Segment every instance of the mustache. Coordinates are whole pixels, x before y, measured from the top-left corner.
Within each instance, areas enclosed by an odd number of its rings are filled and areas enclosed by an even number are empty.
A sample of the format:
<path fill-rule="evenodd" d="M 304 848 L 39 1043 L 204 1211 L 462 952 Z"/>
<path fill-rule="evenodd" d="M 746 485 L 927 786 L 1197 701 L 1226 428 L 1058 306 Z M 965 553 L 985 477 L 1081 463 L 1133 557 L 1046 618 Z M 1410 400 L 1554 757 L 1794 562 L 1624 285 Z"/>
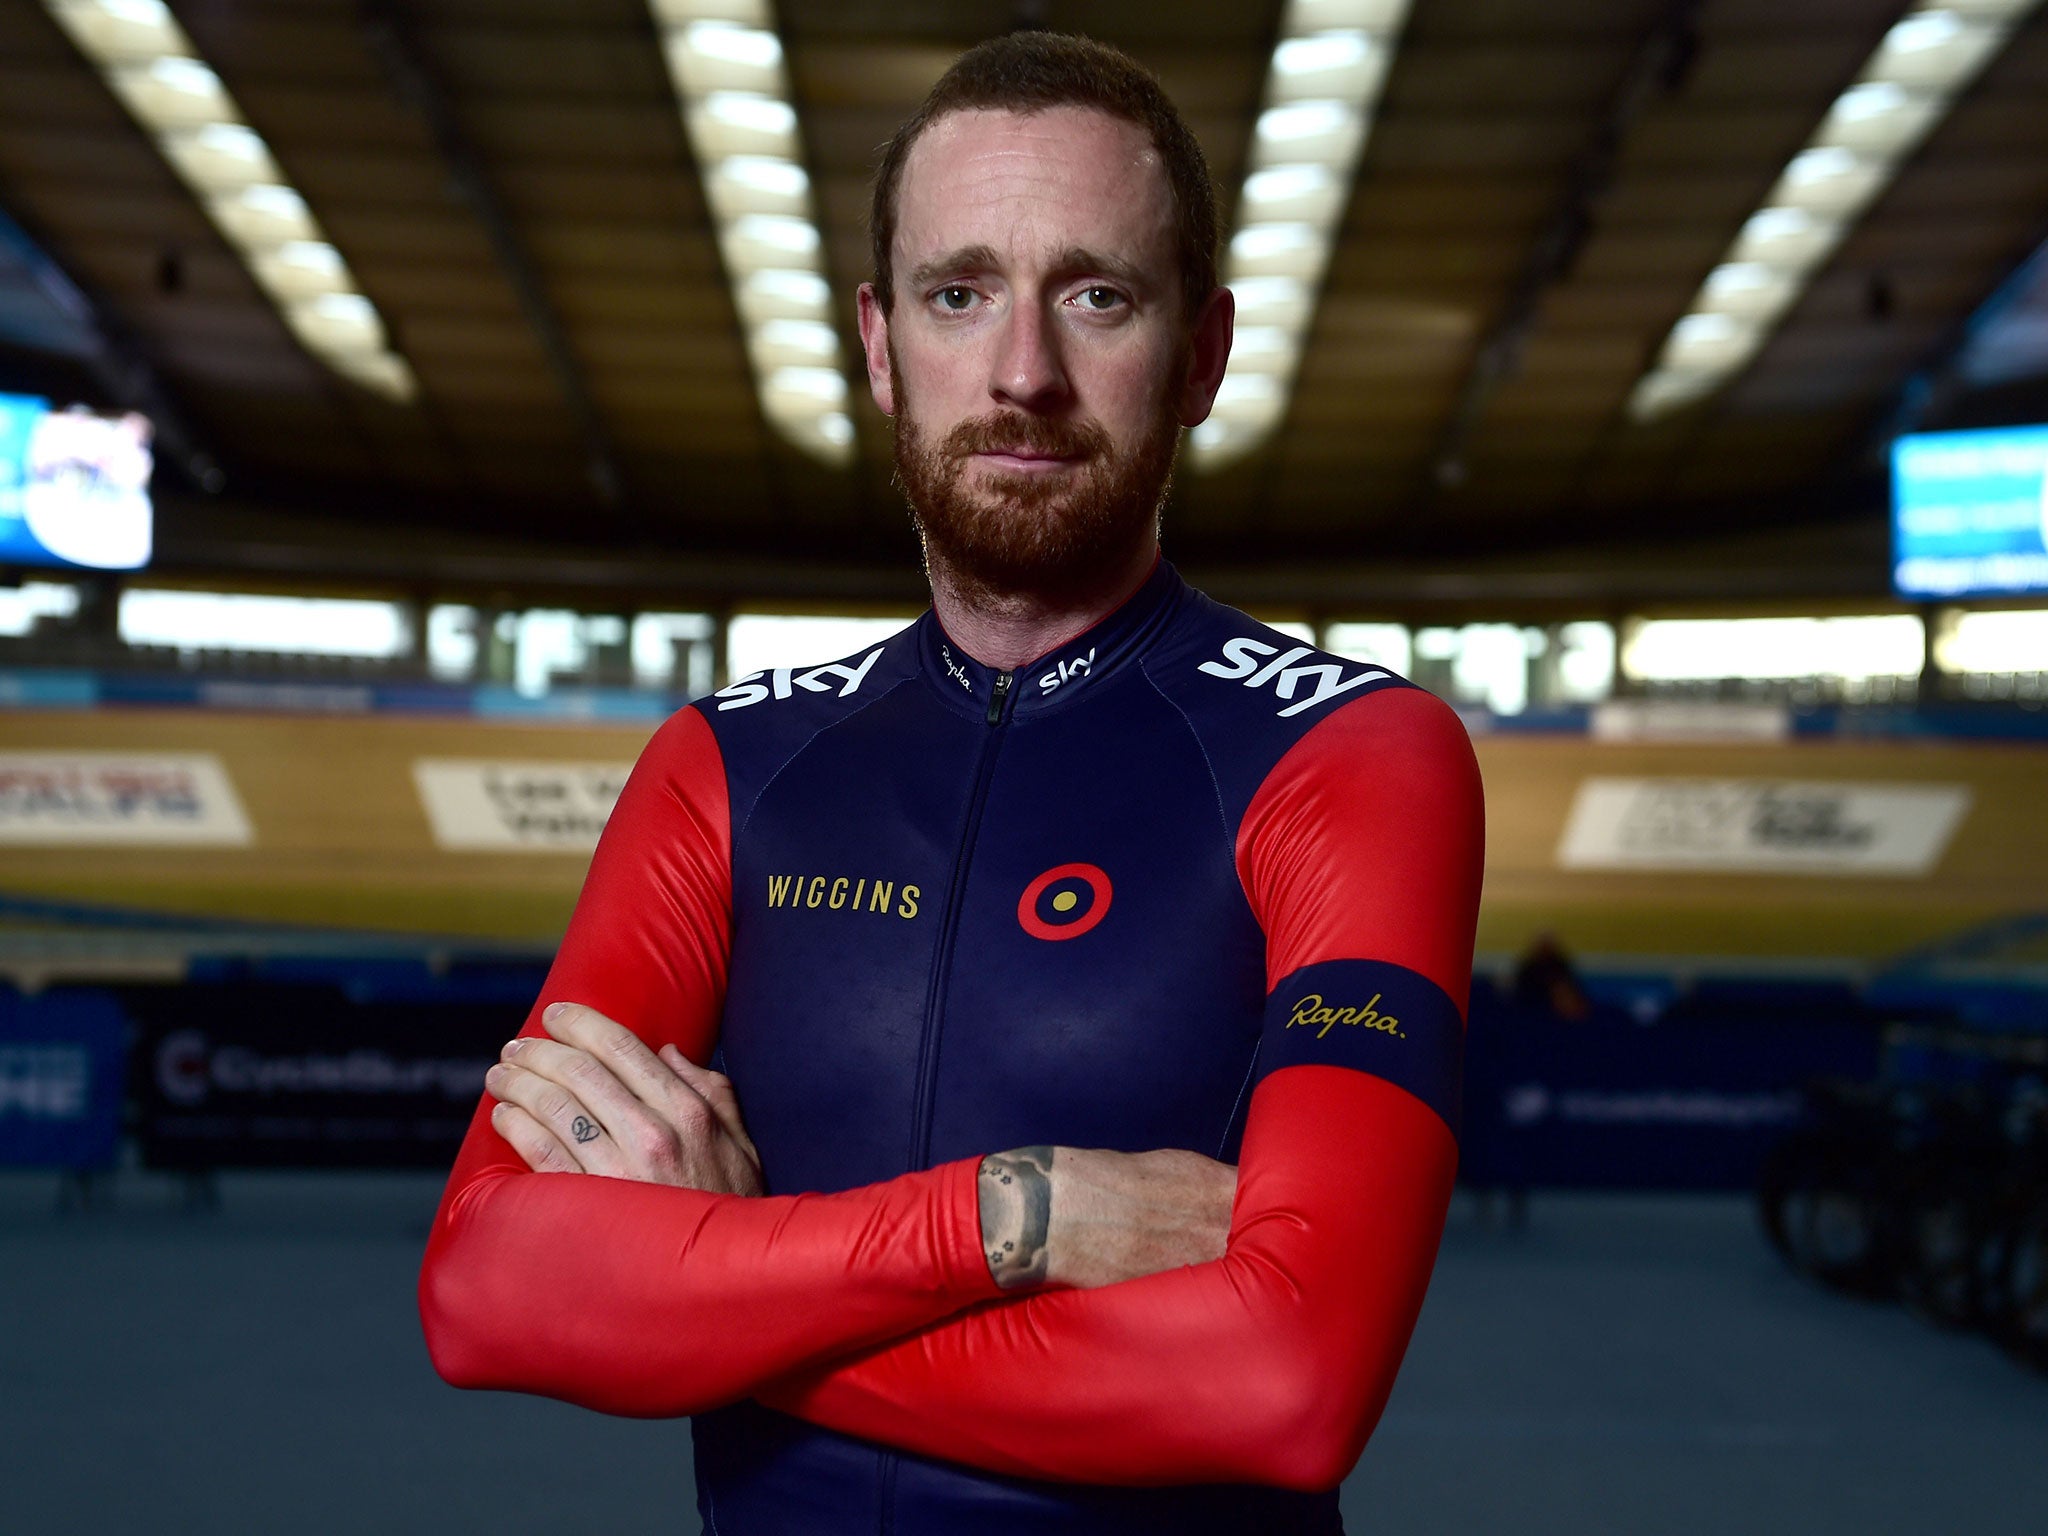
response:
<path fill-rule="evenodd" d="M 999 413 L 956 424 L 947 434 L 939 450 L 946 457 L 960 459 L 977 454 L 1010 453 L 1080 459 L 1104 457 L 1111 447 L 1107 432 L 1094 422 L 1062 420 L 1014 413 Z"/>

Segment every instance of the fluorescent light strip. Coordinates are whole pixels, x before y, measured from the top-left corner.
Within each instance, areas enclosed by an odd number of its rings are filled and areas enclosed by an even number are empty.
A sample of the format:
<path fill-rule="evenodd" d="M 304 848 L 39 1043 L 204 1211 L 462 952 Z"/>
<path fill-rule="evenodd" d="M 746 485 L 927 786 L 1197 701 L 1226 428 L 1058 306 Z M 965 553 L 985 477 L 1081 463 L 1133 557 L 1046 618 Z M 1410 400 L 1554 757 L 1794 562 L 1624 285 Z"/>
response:
<path fill-rule="evenodd" d="M 1215 468 L 1237 459 L 1271 436 L 1287 410 L 1307 330 L 1390 62 L 1409 8 L 1409 0 L 1289 0 L 1271 63 L 1238 206 L 1238 226 L 1225 260 L 1224 281 L 1236 296 L 1238 330 L 1228 372 L 1210 418 L 1192 432 L 1191 460 L 1200 468 Z"/>
<path fill-rule="evenodd" d="M 847 382 L 805 167 L 771 0 L 649 0 L 674 88 L 700 171 L 764 414 L 778 433 L 809 455 L 835 466 L 851 464 L 855 445 Z"/>
<path fill-rule="evenodd" d="M 1654 367 L 1637 381 L 1627 406 L 1636 421 L 1651 421 L 1706 397 L 1749 363 L 1861 216 L 1890 184 L 1902 163 L 1932 131 L 2039 0 L 1921 0 L 1894 25 L 1750 218 L 1667 338 Z"/>
<path fill-rule="evenodd" d="M 417 392 L 417 381 L 404 358 L 391 349 L 380 315 L 358 289 L 342 255 L 327 239 L 299 193 L 286 181 L 261 136 L 247 125 L 218 75 L 202 60 L 162 0 L 44 0 L 45 8 L 86 55 L 194 194 L 302 344 L 336 372 L 389 399 L 409 402 Z"/>

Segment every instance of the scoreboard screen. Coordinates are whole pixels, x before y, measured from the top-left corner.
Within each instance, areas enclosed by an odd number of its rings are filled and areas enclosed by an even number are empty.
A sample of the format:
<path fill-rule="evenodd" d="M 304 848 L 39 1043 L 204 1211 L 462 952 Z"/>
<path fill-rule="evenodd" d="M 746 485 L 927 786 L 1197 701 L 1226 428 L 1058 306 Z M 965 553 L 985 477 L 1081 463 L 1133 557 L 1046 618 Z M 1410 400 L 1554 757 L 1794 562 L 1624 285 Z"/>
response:
<path fill-rule="evenodd" d="M 132 571 L 148 564 L 153 541 L 151 422 L 140 414 L 108 416 L 80 409 L 55 410 L 42 398 L 0 394 L 0 563 Z"/>
<path fill-rule="evenodd" d="M 2048 425 L 1918 434 L 1898 438 L 1893 445 L 1893 580 L 1899 595 L 1930 599 L 2048 592 Z"/>

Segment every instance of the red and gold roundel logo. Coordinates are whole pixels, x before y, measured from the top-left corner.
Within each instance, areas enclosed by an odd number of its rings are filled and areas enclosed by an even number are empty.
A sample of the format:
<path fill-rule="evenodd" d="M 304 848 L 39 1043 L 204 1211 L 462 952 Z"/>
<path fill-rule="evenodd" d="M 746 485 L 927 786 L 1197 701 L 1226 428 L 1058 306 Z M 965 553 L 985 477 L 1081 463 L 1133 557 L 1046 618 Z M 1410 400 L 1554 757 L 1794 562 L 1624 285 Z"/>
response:
<path fill-rule="evenodd" d="M 1087 863 L 1068 863 L 1049 869 L 1028 883 L 1016 909 L 1019 923 L 1027 933 L 1042 940 L 1057 941 L 1079 937 L 1096 927 L 1108 913 L 1114 893 L 1110 879 L 1101 868 Z"/>

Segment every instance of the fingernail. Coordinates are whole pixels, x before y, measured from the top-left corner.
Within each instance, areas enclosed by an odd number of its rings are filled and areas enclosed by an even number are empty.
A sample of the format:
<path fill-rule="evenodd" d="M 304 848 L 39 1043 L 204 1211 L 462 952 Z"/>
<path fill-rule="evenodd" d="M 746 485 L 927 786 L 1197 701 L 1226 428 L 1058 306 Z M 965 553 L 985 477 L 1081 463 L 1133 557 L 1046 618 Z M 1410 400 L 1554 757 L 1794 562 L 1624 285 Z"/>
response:
<path fill-rule="evenodd" d="M 566 1002 L 558 1001 L 547 1006 L 543 1011 L 542 1017 L 544 1022 L 551 1022 L 555 1019 L 570 1005 Z"/>
<path fill-rule="evenodd" d="M 525 1048 L 527 1042 L 524 1037 L 511 1039 L 504 1047 L 503 1054 L 508 1055 L 516 1055 Z"/>
<path fill-rule="evenodd" d="M 509 1109 L 509 1105 L 502 1103 L 495 1104 L 491 1111 L 491 1117 L 494 1121 L 499 1119 L 505 1115 Z"/>

